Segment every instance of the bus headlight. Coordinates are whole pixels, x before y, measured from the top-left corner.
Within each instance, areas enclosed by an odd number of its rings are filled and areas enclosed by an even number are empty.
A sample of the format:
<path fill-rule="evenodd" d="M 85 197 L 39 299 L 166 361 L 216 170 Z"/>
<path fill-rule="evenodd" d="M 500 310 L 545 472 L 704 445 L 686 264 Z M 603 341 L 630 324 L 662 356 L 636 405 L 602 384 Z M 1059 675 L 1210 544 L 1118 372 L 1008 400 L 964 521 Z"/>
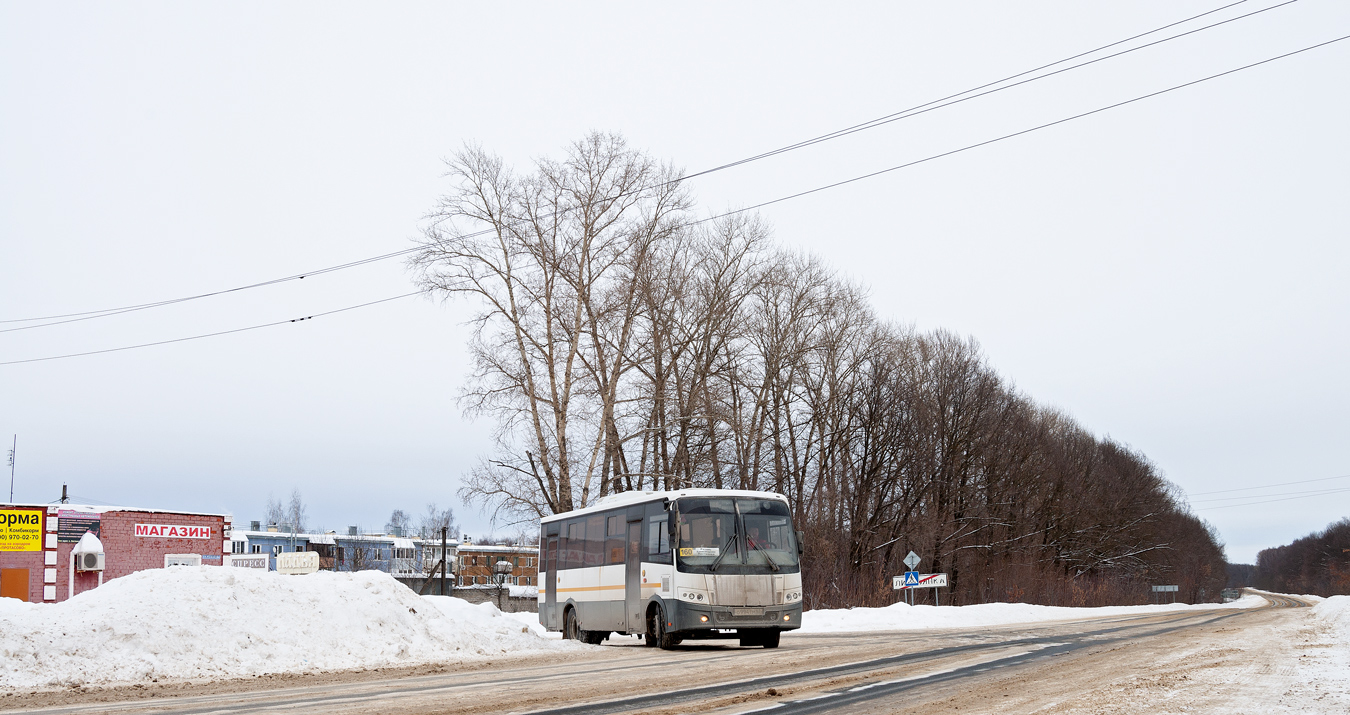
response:
<path fill-rule="evenodd" d="M 709 619 L 707 615 L 700 615 L 699 619 L 701 623 L 706 623 L 710 620 Z"/>

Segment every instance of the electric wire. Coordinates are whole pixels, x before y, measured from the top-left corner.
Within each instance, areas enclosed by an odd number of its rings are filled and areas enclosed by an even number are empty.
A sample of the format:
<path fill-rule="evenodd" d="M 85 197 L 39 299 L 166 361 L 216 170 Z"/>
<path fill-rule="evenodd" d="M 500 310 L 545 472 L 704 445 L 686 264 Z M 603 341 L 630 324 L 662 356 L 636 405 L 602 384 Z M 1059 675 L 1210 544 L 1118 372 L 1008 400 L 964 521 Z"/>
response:
<path fill-rule="evenodd" d="M 1018 78 L 1105 50 L 1247 2 L 1246 0 L 1233 3 L 1103 46 L 935 100 L 793 144 L 682 177 L 682 179 L 690 179 L 748 163 L 887 124 L 1029 83 L 1150 47 L 1292 4 L 1300 0 L 1291 0 L 1148 43 L 1010 84 L 1004 84 Z"/>
<path fill-rule="evenodd" d="M 861 181 L 889 173 L 1038 131 L 1135 103 L 1250 69 L 1349 39 L 1350 35 L 1346 35 L 1286 53 L 1119 102 L 987 140 L 876 171 L 727 212 L 688 223 L 693 225 L 757 209 Z"/>
<path fill-rule="evenodd" d="M 420 290 L 404 294 L 337 309 L 322 312 L 298 318 L 282 320 L 245 327 L 185 337 L 127 346 L 44 357 L 0 362 L 0 365 L 8 365 L 55 360 L 115 352 L 175 343 L 243 332 L 292 323 L 296 323 L 401 299 L 424 293 Z"/>
<path fill-rule="evenodd" d="M 1341 490 L 1336 490 L 1323 494 L 1311 494 L 1299 496 L 1293 496 L 1255 501 L 1238 504 L 1233 504 L 1216 506 L 1204 507 L 1195 510 L 1202 511 L 1233 508 L 1259 505 L 1294 500 L 1311 498 L 1336 493 L 1350 492 L 1350 488 Z"/>
<path fill-rule="evenodd" d="M 621 198 L 637 191 L 647 191 L 749 163 L 946 107 L 1119 56 L 1292 4 L 1299 0 L 1290 0 L 1159 40 L 994 89 L 987 89 L 1021 77 L 1111 48 L 1245 3 L 1249 0 L 1235 2 L 1105 45 L 951 95 L 839 130 L 685 176 L 678 179 L 635 190 L 612 198 Z M 39 328 L 117 315 L 211 297 L 283 283 L 407 255 L 423 249 L 421 245 L 306 272 L 210 292 L 176 298 L 99 310 L 26 318 L 0 320 L 0 324 L 45 321 L 56 321 L 35 325 L 0 329 L 0 333 Z M 492 230 L 469 233 L 465 237 L 484 235 Z"/>
<path fill-rule="evenodd" d="M 843 186 L 1020 136 L 1104 112 L 1267 64 L 1350 39 L 1349 34 L 1296 50 L 1126 100 L 1001 136 L 866 174 L 693 221 L 685 222 L 689 226 L 696 225 Z M 133 349 L 251 330 L 310 319 L 300 318 L 196 336 L 103 350 L 22 360 L 0 362 L 5 365 L 74 357 Z M 419 294 L 424 291 L 419 291 L 310 316 L 318 317 Z"/>
<path fill-rule="evenodd" d="M 1261 494 L 1256 494 L 1228 497 L 1219 497 L 1196 500 L 1191 500 L 1191 503 L 1207 503 L 1237 501 L 1301 495 L 1307 495 L 1312 496 L 1350 491 L 1350 487 L 1332 487 L 1321 489 Z"/>
<path fill-rule="evenodd" d="M 1188 493 L 1188 496 L 1205 496 L 1213 494 L 1229 493 L 1241 491 L 1251 491 L 1276 487 L 1320 482 L 1344 479 L 1350 479 L 1350 474 L 1337 476 L 1307 480 L 1302 480 L 1264 485 L 1251 487 L 1220 490 L 1204 492 Z"/>

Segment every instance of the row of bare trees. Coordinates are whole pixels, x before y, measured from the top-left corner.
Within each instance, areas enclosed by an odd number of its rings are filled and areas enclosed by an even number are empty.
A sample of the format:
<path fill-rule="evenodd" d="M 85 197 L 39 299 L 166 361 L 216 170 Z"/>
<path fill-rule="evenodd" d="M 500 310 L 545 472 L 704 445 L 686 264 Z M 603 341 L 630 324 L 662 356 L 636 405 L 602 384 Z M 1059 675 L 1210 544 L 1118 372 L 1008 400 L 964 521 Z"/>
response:
<path fill-rule="evenodd" d="M 1311 534 L 1286 545 L 1263 550 L 1258 553 L 1252 582 L 1258 588 L 1285 593 L 1318 595 L 1326 597 L 1334 595 L 1350 595 L 1350 518 L 1344 518 L 1328 526 L 1325 530 Z"/>
<path fill-rule="evenodd" d="M 957 603 L 1012 599 L 1081 604 L 1145 600 L 1149 582 L 1182 583 L 1191 599 L 1215 597 L 1225 580 L 1222 550 L 1210 529 L 1180 506 L 1170 486 L 1141 454 L 1090 434 L 1065 415 L 1035 405 L 993 372 L 975 343 L 943 331 L 922 334 L 876 317 L 863 290 L 813 257 L 776 248 L 764 223 L 744 212 L 699 219 L 675 169 L 655 161 L 611 135 L 594 134 L 572 145 L 562 160 L 540 159 L 529 173 L 517 173 L 480 147 L 465 148 L 449 164 L 453 187 L 433 211 L 412 264 L 419 286 L 438 296 L 471 295 L 475 371 L 461 397 L 470 414 L 493 418 L 499 448 L 468 476 L 464 496 L 494 506 L 499 516 L 524 520 L 581 507 L 613 491 L 699 487 L 768 489 L 786 494 L 810 539 L 806 565 L 810 606 L 879 604 L 895 599 L 888 579 L 911 548 L 925 558 L 925 568 L 948 572 Z"/>

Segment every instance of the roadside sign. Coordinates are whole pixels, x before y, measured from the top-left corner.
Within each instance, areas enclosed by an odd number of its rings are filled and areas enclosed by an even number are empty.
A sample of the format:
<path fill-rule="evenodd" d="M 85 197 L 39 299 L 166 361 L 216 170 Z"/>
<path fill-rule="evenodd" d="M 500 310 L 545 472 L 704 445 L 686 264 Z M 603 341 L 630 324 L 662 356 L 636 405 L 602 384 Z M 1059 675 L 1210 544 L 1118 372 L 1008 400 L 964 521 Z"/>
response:
<path fill-rule="evenodd" d="M 296 575 L 314 573 L 319 570 L 319 553 L 311 551 L 297 552 L 281 553 L 276 556 L 276 569 L 278 573 Z"/>
<path fill-rule="evenodd" d="M 1179 585 L 1156 585 L 1152 587 L 1152 591 L 1156 593 L 1161 592 L 1179 592 Z"/>
<path fill-rule="evenodd" d="M 903 561 L 903 562 L 912 572 L 922 560 L 914 551 L 910 551 Z"/>
<path fill-rule="evenodd" d="M 893 590 L 904 590 L 918 588 L 948 587 L 948 575 L 944 573 L 928 574 L 923 574 L 915 572 L 907 572 L 903 575 L 893 577 Z"/>
<path fill-rule="evenodd" d="M 269 566 L 269 556 L 266 554 L 240 554 L 238 555 L 227 555 L 225 558 L 225 565 L 231 567 L 251 568 L 255 569 L 268 570 Z"/>

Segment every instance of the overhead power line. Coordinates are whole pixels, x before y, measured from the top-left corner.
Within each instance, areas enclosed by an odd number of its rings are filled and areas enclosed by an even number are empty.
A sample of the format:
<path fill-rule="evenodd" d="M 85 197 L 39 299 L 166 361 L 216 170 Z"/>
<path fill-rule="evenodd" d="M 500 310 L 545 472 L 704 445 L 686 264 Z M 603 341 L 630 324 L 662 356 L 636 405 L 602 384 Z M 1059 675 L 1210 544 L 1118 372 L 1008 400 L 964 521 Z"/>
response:
<path fill-rule="evenodd" d="M 1261 494 L 1255 494 L 1227 497 L 1216 497 L 1191 501 L 1192 504 L 1201 503 L 1227 502 L 1290 496 L 1312 496 L 1350 491 L 1350 487 L 1331 487 L 1319 489 Z"/>
<path fill-rule="evenodd" d="M 301 317 L 210 333 L 134 345 L 98 350 L 28 359 L 0 362 L 0 365 L 8 365 L 55 360 L 115 352 L 175 343 L 248 331 L 292 323 L 296 323 L 392 301 L 420 294 L 422 290 L 409 293 Z"/>
<path fill-rule="evenodd" d="M 777 155 L 859 132 L 1033 82 L 1170 41 L 1298 2 L 1298 0 L 1290 0 L 1118 52 L 1009 84 L 1013 80 L 1121 45 L 1244 3 L 1248 0 L 1233 3 L 1081 53 L 938 99 L 809 139 L 682 177 L 690 179 Z"/>
<path fill-rule="evenodd" d="M 1250 0 L 1240 0 L 1223 6 L 1059 60 L 957 93 L 835 131 L 681 177 L 676 182 L 685 181 L 873 128 L 1015 87 L 1196 33 L 1294 3 L 1299 0 L 1290 0 L 1142 45 L 1010 84 L 1008 82 L 1154 34 L 1245 3 Z M 160 307 L 288 282 L 411 254 L 422 249 L 417 246 L 310 271 L 225 289 L 164 300 L 105 309 L 35 317 L 0 320 L 0 324 L 51 321 L 43 324 L 0 329 L 0 332 L 20 331 L 94 319 Z M 643 191 L 668 185 L 673 181 L 636 190 Z M 475 236 L 488 234 L 490 229 L 469 234 Z"/>
<path fill-rule="evenodd" d="M 1128 105 L 1294 56 L 1349 39 L 1350 35 L 1340 37 L 1160 90 L 1015 132 L 844 180 L 686 223 L 691 226 L 817 193 L 882 175 L 1045 129 Z M 300 318 L 209 334 L 103 350 L 15 361 L 0 362 L 3 365 L 58 359 L 126 350 L 245 331 L 308 319 Z M 313 318 L 410 296 L 422 292 L 416 292 L 309 316 Z"/>
<path fill-rule="evenodd" d="M 1244 491 L 1252 491 L 1277 487 L 1320 482 L 1346 479 L 1350 479 L 1350 475 L 1337 476 L 1307 480 L 1302 480 L 1270 484 L 1266 485 L 1213 491 L 1204 492 L 1188 493 L 1188 496 L 1203 496 Z M 1254 497 L 1259 495 L 1251 495 Z"/>
<path fill-rule="evenodd" d="M 1350 488 L 1331 490 L 1325 492 L 1267 499 L 1262 499 L 1255 501 L 1246 502 L 1239 504 L 1232 504 L 1199 508 L 1195 511 L 1202 511 L 1252 506 L 1291 500 L 1305 499 L 1339 493 L 1350 493 Z"/>
<path fill-rule="evenodd" d="M 1297 55 L 1349 39 L 1350 34 L 1330 40 L 1221 72 L 1133 98 L 980 142 L 865 174 L 727 212 L 689 223 L 691 225 L 757 209 L 861 181 L 928 162 L 1070 122 L 1142 101 Z"/>

